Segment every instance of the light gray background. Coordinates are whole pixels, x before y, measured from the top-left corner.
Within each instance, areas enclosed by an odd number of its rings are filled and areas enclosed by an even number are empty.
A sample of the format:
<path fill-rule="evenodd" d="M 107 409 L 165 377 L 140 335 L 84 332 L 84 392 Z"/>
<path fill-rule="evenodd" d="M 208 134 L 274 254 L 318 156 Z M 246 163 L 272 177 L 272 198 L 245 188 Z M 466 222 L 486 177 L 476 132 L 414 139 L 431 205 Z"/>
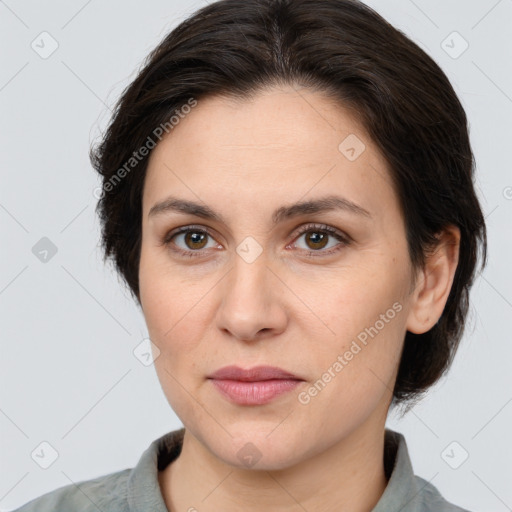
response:
<path fill-rule="evenodd" d="M 158 436 L 181 426 L 162 393 L 152 366 L 146 367 L 132 353 L 147 333 L 143 318 L 110 269 L 103 267 L 97 244 L 99 235 L 93 191 L 99 184 L 88 160 L 88 147 L 106 125 L 112 107 L 122 89 L 133 79 L 144 57 L 166 33 L 206 1 L 62 1 L 0 1 L 0 42 L 1 168 L 0 213 L 2 240 L 0 275 L 1 345 L 0 374 L 0 510 L 10 510 L 54 488 L 134 466 L 144 449 Z M 373 0 L 368 3 L 426 50 L 446 72 L 462 101 L 470 121 L 473 147 L 478 166 L 477 185 L 489 228 L 490 263 L 474 287 L 468 328 L 451 372 L 402 421 L 392 416 L 387 425 L 405 434 L 416 473 L 435 485 L 447 499 L 473 511 L 512 511 L 512 416 L 511 345 L 512 281 L 509 265 L 511 252 L 512 177 L 510 167 L 512 96 L 511 47 L 512 1 Z M 44 264 L 31 251 L 42 237 L 48 237 L 59 250 Z M 47 469 L 42 469 L 30 456 L 35 449 L 41 461 L 52 452 L 39 446 L 45 440 L 58 452 L 58 459 Z M 50 39 L 38 35 L 45 30 L 58 42 L 58 49 L 44 60 L 30 44 L 50 49 Z M 470 457 L 457 469 L 452 469 L 441 456 L 452 441 L 458 442 L 447 450 L 453 464 L 467 451 Z M 451 32 L 457 31 L 470 46 L 458 57 L 464 43 Z"/>

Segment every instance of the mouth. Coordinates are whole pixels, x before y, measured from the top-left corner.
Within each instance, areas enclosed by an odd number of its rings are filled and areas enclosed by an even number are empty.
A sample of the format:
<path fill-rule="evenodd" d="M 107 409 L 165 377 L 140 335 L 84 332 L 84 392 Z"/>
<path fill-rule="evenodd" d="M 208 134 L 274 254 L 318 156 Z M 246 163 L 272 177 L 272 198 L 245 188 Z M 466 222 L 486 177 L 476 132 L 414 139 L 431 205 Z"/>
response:
<path fill-rule="evenodd" d="M 262 405 L 270 402 L 279 396 L 291 391 L 305 380 L 280 368 L 269 366 L 260 366 L 248 369 L 243 369 L 236 366 L 228 366 L 221 369 L 208 376 L 215 388 L 223 396 L 233 403 L 240 405 Z"/>

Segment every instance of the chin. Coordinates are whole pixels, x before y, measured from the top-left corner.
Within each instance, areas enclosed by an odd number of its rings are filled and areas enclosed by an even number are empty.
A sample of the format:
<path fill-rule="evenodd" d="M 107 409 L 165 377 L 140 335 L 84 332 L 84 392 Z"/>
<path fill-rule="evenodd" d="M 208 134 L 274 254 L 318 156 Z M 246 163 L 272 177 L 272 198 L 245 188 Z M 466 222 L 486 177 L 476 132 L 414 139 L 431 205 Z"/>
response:
<path fill-rule="evenodd" d="M 286 469 L 300 462 L 305 456 L 304 449 L 305 449 L 303 436 L 300 432 L 294 433 L 284 429 L 280 431 L 275 425 L 271 428 L 266 424 L 260 428 L 239 428 L 237 433 L 228 428 L 232 437 L 225 435 L 221 442 L 218 437 L 203 436 L 203 441 L 211 452 L 219 459 L 229 465 L 240 469 L 263 470 L 281 470 Z"/>

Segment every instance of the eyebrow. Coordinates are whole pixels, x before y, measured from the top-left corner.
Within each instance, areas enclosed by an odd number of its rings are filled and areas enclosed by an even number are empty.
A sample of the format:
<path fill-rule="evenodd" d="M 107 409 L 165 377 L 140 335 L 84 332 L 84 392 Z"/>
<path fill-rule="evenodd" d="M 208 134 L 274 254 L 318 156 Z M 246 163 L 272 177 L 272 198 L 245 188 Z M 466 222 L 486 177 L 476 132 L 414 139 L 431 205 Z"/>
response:
<path fill-rule="evenodd" d="M 321 198 L 297 203 L 290 205 L 283 206 L 274 211 L 272 218 L 272 224 L 275 225 L 284 220 L 306 214 L 312 214 L 336 210 L 340 210 L 344 211 L 371 219 L 372 217 L 369 211 L 357 204 L 345 198 L 338 196 L 331 195 Z M 197 216 L 206 219 L 217 221 L 222 223 L 226 223 L 223 217 L 208 206 L 170 196 L 164 200 L 153 205 L 148 213 L 148 217 L 155 216 L 170 212 L 175 212 Z"/>

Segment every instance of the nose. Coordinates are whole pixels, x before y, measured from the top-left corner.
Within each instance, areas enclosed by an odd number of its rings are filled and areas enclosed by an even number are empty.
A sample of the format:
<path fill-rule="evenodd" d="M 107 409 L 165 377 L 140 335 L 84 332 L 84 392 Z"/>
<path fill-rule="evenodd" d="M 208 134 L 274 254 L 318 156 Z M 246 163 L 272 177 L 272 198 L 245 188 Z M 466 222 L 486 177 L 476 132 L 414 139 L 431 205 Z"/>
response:
<path fill-rule="evenodd" d="M 216 317 L 217 327 L 222 331 L 241 341 L 251 342 L 275 336 L 283 332 L 286 328 L 288 320 L 287 309 L 283 305 L 284 297 L 283 284 L 270 268 L 263 252 L 254 262 L 249 263 L 237 255 L 234 259 L 233 266 L 223 281 L 223 285 L 219 292 L 221 296 Z"/>

